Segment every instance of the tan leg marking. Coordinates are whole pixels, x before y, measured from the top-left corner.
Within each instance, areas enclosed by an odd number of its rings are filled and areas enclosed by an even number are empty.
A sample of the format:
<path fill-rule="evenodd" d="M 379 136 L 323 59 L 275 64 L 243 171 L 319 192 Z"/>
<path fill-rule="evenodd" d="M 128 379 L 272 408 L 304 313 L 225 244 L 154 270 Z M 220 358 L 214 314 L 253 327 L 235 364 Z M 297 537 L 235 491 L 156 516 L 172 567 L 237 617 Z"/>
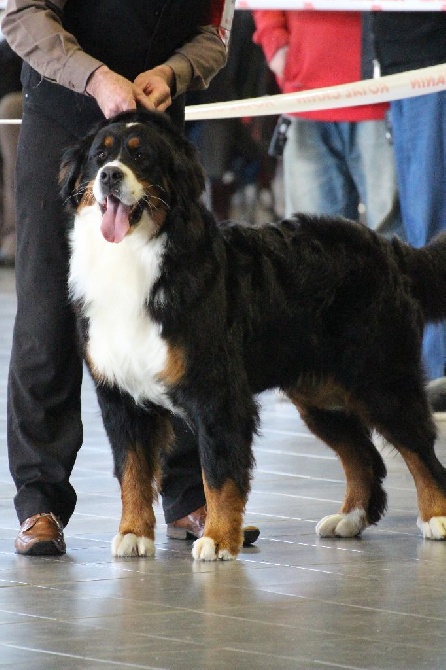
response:
<path fill-rule="evenodd" d="M 364 463 L 355 447 L 340 441 L 334 440 L 326 443 L 333 449 L 340 459 L 346 478 L 346 489 L 343 502 L 338 513 L 328 515 L 322 518 L 316 526 L 316 533 L 323 537 L 356 537 L 368 524 L 367 511 L 372 493 L 373 478 L 374 474 L 372 468 Z M 307 403 L 320 409 L 329 409 L 333 407 L 346 407 L 352 404 L 343 389 L 331 382 L 324 385 L 307 388 L 303 393 L 293 389 L 289 390 L 288 395 L 313 433 L 325 442 L 326 438 L 307 414 Z"/>
<path fill-rule="evenodd" d="M 153 508 L 153 502 L 156 497 L 160 476 L 158 464 L 158 451 L 160 447 L 168 444 L 173 433 L 170 420 L 165 417 L 161 416 L 153 424 L 150 435 L 151 445 L 154 450 L 153 463 L 148 462 L 141 448 L 137 446 L 128 452 L 121 481 L 122 515 L 118 533 L 112 541 L 112 555 L 117 557 L 134 556 L 151 556 L 155 554 L 154 536 L 155 518 Z"/>
<path fill-rule="evenodd" d="M 154 473 L 150 469 L 145 458 L 138 448 L 128 452 L 124 471 L 121 482 L 122 515 L 119 528 L 119 532 L 123 535 L 131 533 L 139 537 L 146 537 L 153 540 L 154 536 L 155 518 L 153 510 L 153 503 L 156 498 L 156 491 L 154 485 Z"/>
<path fill-rule="evenodd" d="M 343 503 L 339 512 L 346 515 L 356 509 L 367 510 L 371 495 L 373 479 L 373 472 L 371 467 L 366 465 L 359 456 L 357 450 L 347 444 L 335 443 L 329 443 L 330 448 L 337 454 L 341 462 L 346 478 L 346 490 Z M 306 408 L 309 398 L 312 405 L 321 409 L 328 409 L 332 406 L 352 406 L 348 399 L 347 395 L 342 388 L 330 381 L 323 386 L 314 388 L 304 394 L 294 390 L 287 391 L 289 397 L 300 413 L 305 422 L 306 418 Z M 319 436 L 315 429 L 314 433 L 324 441 L 324 436 Z M 312 421 L 307 424 L 311 427 Z"/>
<path fill-rule="evenodd" d="M 236 556 L 239 552 L 243 542 L 242 524 L 245 506 L 245 502 L 241 496 L 238 488 L 232 480 L 228 480 L 220 489 L 216 489 L 209 486 L 203 474 L 204 489 L 205 493 L 207 507 L 207 511 L 204 535 L 213 539 L 216 545 L 216 552 L 228 551 L 231 555 Z"/>
<path fill-rule="evenodd" d="M 431 474 L 425 465 L 416 453 L 398 446 L 398 449 L 405 461 L 414 480 L 417 492 L 418 504 L 421 521 L 428 521 L 433 517 L 442 516 L 446 516 L 446 497 L 433 479 Z"/>
<path fill-rule="evenodd" d="M 355 509 L 360 508 L 367 510 L 370 499 L 372 486 L 373 474 L 372 468 L 365 465 L 354 450 L 349 447 L 337 445 L 336 452 L 339 457 L 346 476 L 346 490 L 344 500 L 339 512 L 346 514 L 349 513 Z"/>
<path fill-rule="evenodd" d="M 336 450 L 342 464 L 346 477 L 346 491 L 343 503 L 338 513 L 323 517 L 316 526 L 316 533 L 322 537 L 357 537 L 368 524 L 367 511 L 371 494 L 371 486 L 373 474 L 371 468 L 364 465 L 351 448 L 338 445 Z"/>

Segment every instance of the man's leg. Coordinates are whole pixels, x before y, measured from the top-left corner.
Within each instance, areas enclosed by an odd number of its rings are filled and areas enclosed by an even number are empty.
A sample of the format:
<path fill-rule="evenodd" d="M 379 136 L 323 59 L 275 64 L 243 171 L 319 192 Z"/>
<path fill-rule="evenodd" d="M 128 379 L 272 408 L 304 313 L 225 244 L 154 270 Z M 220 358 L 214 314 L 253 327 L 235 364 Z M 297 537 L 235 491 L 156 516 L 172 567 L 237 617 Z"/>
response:
<path fill-rule="evenodd" d="M 17 488 L 15 504 L 20 523 L 35 514 L 52 513 L 66 525 L 75 507 L 76 495 L 69 479 L 82 438 L 80 395 L 82 367 L 76 344 L 74 315 L 69 304 L 67 292 L 67 270 L 68 250 L 64 217 L 58 195 L 57 176 L 62 148 L 73 140 L 64 128 L 28 109 L 24 115 L 20 136 L 17 167 L 17 261 L 16 266 L 17 312 L 14 330 L 8 385 L 8 442 L 10 470 Z"/>
<path fill-rule="evenodd" d="M 20 125 L 16 124 L 1 124 L 0 129 L 0 149 L 3 161 L 3 224 L 1 232 L 0 257 L 0 265 L 13 265 L 15 261 L 16 233 L 15 188 L 15 170 L 18 140 Z M 22 115 L 22 94 L 18 92 L 5 95 L 0 101 L 0 119 L 20 119 Z"/>
<path fill-rule="evenodd" d="M 192 432 L 183 420 L 176 417 L 172 420 L 175 436 L 175 443 L 170 451 L 163 458 L 162 469 L 163 475 L 161 489 L 163 509 L 166 523 L 170 524 L 204 506 L 205 500 L 200 461 L 198 451 L 197 442 Z"/>

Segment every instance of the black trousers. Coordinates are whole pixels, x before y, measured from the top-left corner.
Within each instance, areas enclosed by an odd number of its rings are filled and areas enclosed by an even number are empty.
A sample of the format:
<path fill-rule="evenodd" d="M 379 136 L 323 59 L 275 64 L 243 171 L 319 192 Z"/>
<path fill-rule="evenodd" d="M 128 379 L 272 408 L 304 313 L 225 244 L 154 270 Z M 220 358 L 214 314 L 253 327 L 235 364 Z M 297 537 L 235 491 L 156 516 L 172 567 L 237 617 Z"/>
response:
<path fill-rule="evenodd" d="M 68 248 L 66 232 L 66 215 L 59 197 L 57 180 L 62 150 L 89 128 L 95 114 L 101 119 L 100 111 L 82 115 L 73 110 L 73 120 L 57 113 L 48 100 L 48 114 L 35 99 L 43 94 L 34 90 L 24 90 L 24 110 L 19 143 L 17 165 L 17 250 L 16 266 L 17 312 L 14 329 L 8 383 L 8 447 L 10 470 L 17 489 L 14 501 L 19 521 L 37 513 L 54 512 L 66 526 L 75 508 L 76 494 L 70 482 L 70 476 L 83 439 L 81 408 L 82 361 L 77 348 L 74 315 L 67 296 Z M 165 461 L 162 489 L 166 521 L 171 521 L 188 514 L 205 503 L 197 445 L 191 433 L 182 422 L 175 420 L 175 429 L 179 437 L 176 448 Z"/>

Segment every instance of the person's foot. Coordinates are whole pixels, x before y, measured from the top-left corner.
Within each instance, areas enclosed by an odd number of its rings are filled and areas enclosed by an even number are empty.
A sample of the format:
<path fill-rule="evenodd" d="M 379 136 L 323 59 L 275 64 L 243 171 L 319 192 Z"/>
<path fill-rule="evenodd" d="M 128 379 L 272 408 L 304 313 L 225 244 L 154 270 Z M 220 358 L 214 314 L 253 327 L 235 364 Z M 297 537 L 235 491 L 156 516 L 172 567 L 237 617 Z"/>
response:
<path fill-rule="evenodd" d="M 42 514 L 37 514 L 26 519 L 21 525 L 20 530 L 16 538 L 15 543 L 16 553 L 29 556 L 54 555 L 61 555 L 66 553 L 66 547 L 63 534 L 63 526 L 56 516 L 51 513 L 44 513 Z"/>
<path fill-rule="evenodd" d="M 440 377 L 440 378 L 430 381 L 426 388 L 428 401 L 434 414 L 441 414 L 446 413 L 446 377 Z"/>
<path fill-rule="evenodd" d="M 167 536 L 172 539 L 189 540 L 194 540 L 202 537 L 206 518 L 206 508 L 203 506 L 190 514 L 177 520 L 167 524 Z"/>
<path fill-rule="evenodd" d="M 186 516 L 167 524 L 167 536 L 172 539 L 187 540 L 195 540 L 201 538 L 203 534 L 206 517 L 206 508 L 202 507 Z M 256 542 L 260 534 L 260 530 L 254 526 L 246 526 L 242 529 L 243 533 L 243 547 L 249 546 Z"/>

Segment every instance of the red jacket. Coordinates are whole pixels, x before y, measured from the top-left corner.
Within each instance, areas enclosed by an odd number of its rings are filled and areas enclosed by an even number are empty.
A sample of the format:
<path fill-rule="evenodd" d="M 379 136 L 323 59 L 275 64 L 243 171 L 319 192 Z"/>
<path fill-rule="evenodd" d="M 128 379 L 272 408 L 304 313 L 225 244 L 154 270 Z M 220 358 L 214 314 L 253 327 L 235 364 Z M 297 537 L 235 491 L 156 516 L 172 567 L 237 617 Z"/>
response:
<path fill-rule="evenodd" d="M 253 40 L 262 47 L 268 63 L 281 46 L 289 46 L 283 79 L 277 81 L 283 93 L 295 92 L 353 82 L 361 80 L 361 14 L 357 12 L 289 11 L 259 10 L 253 12 L 256 28 Z M 296 116 L 325 121 L 355 121 L 383 119 L 388 106 L 387 102 L 337 109 L 316 111 L 296 114 Z"/>

